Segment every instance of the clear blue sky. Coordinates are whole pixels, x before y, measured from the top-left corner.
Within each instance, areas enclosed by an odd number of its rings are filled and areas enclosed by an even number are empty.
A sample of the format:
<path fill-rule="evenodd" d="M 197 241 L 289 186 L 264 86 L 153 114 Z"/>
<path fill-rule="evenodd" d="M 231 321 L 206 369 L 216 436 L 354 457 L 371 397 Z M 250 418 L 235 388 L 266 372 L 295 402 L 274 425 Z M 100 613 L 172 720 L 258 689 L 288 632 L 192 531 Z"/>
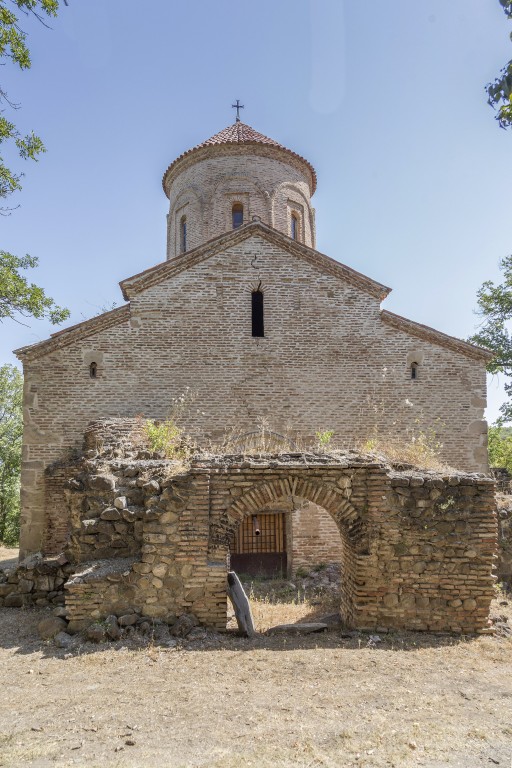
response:
<path fill-rule="evenodd" d="M 258 3 L 197 0 L 186 4 L 161 0 L 69 0 L 50 30 L 27 21 L 33 68 L 22 74 L 9 65 L 2 71 L 2 87 L 23 107 L 13 116 L 22 130 L 36 129 L 49 150 L 38 164 L 25 164 L 24 189 L 15 202 L 22 206 L 0 222 L 3 249 L 39 256 L 40 267 L 32 278 L 72 311 L 71 324 L 93 315 L 103 307 L 122 302 L 117 281 L 165 259 L 165 217 L 168 205 L 159 182 L 166 167 L 176 156 L 234 121 L 230 104 L 238 97 L 245 105 L 243 121 L 308 158 L 317 169 L 319 185 L 316 197 L 318 249 L 394 288 L 384 307 L 462 338 L 475 330 L 475 294 L 484 279 L 499 279 L 498 260 L 512 252 L 511 210 L 512 133 L 500 130 L 486 101 L 484 86 L 512 56 L 508 23 L 497 0 L 400 0 L 373 4 L 350 0 L 262 0 Z M 31 321 L 28 328 L 7 321 L 1 328 L 0 362 L 14 362 L 11 349 L 46 338 L 53 329 L 48 323 Z M 503 396 L 495 381 L 490 381 L 488 417 L 493 420 Z"/>

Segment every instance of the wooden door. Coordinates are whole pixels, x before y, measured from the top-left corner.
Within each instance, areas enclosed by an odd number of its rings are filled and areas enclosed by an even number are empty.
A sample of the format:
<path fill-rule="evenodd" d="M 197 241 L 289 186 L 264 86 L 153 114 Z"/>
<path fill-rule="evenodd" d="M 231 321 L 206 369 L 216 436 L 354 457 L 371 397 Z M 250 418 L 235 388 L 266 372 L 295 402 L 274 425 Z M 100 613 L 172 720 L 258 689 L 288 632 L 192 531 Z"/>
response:
<path fill-rule="evenodd" d="M 285 513 L 263 513 L 246 517 L 239 526 L 232 539 L 230 549 L 230 568 L 238 573 L 261 577 L 273 578 L 284 578 L 286 574 L 286 536 Z"/>

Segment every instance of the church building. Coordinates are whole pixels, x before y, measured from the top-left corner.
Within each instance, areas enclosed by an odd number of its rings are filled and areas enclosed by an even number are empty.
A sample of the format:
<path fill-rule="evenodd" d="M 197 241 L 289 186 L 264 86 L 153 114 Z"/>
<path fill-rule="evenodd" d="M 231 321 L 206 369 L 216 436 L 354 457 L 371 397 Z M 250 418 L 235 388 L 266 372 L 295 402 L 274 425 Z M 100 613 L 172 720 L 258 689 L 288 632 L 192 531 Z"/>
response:
<path fill-rule="evenodd" d="M 186 391 L 193 392 L 193 407 L 183 412 L 183 426 L 199 445 L 219 444 L 231 428 L 242 434 L 257 430 L 262 419 L 275 434 L 292 434 L 307 444 L 320 432 L 332 432 L 335 446 L 354 448 L 375 437 L 409 441 L 423 431 L 434 430 L 444 462 L 460 470 L 482 472 L 487 471 L 487 426 L 483 418 L 486 401 L 486 366 L 490 352 L 380 308 L 391 289 L 316 250 L 315 212 L 311 201 L 317 185 L 316 171 L 306 159 L 238 120 L 173 161 L 163 175 L 163 190 L 169 201 L 166 260 L 120 282 L 125 305 L 53 334 L 48 340 L 16 350 L 25 374 L 21 550 L 24 555 L 46 549 L 49 515 L 44 470 L 80 446 L 89 423 L 111 417 L 166 419 L 174 401 Z"/>

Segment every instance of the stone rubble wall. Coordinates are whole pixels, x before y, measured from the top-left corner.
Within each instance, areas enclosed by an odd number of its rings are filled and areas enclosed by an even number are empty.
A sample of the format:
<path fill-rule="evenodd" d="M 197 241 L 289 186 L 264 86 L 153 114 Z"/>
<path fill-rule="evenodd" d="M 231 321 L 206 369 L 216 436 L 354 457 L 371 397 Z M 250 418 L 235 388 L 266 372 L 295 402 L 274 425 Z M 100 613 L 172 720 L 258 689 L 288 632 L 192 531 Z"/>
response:
<path fill-rule="evenodd" d="M 0 569 L 0 607 L 45 606 L 57 606 L 65 603 L 64 586 L 76 567 L 64 557 L 52 558 L 36 557 L 32 556 L 23 561 L 17 567 L 4 571 Z"/>
<path fill-rule="evenodd" d="M 66 583 L 66 600 L 67 618 L 69 623 L 67 631 L 72 634 L 85 629 L 94 622 L 101 620 L 111 615 L 120 616 L 133 613 L 141 614 L 143 601 L 142 596 L 138 596 L 130 576 L 134 558 L 122 558 L 110 560 L 97 561 L 77 568 L 72 576 Z"/>
<path fill-rule="evenodd" d="M 498 546 L 497 577 L 498 581 L 504 585 L 507 589 L 512 589 L 512 496 L 508 495 L 498 496 Z"/>
<path fill-rule="evenodd" d="M 146 618 L 170 621 L 184 614 L 194 614 L 203 625 L 225 631 L 227 607 L 226 578 L 229 544 L 238 525 L 245 517 L 288 500 L 303 500 L 322 508 L 334 520 L 340 543 L 340 614 L 346 626 L 365 630 L 398 629 L 468 633 L 488 631 L 489 606 L 494 593 L 497 537 L 498 531 L 493 479 L 477 474 L 420 472 L 412 468 L 398 471 L 368 456 L 347 452 L 332 456 L 319 454 L 289 454 L 269 456 L 196 456 L 186 468 L 131 446 L 127 437 L 112 441 L 97 440 L 82 459 L 69 461 L 69 473 L 62 487 L 71 527 L 65 554 L 77 571 L 65 584 L 67 616 L 75 630 L 107 616 L 133 612 Z M 38 595 L 42 588 L 36 579 L 18 576 L 18 583 L 31 582 L 26 594 Z M 49 593 L 34 599 L 61 601 Z M 105 425 L 96 425 L 93 429 L 105 432 Z M 63 585 L 54 581 L 52 593 Z M 59 478 L 67 476 L 59 464 Z"/>

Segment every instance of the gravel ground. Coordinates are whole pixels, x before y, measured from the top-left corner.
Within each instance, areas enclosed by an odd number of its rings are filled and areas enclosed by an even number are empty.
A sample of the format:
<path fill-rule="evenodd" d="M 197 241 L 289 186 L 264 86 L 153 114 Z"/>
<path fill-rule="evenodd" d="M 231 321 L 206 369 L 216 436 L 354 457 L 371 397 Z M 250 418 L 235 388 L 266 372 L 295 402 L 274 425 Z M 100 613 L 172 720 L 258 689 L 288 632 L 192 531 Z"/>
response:
<path fill-rule="evenodd" d="M 37 623 L 51 612 L 43 609 L 0 609 L 0 766 L 119 768 L 289 768 L 319 768 L 378 767 L 473 768 L 496 765 L 510 768 L 512 760 L 512 640 L 502 634 L 489 637 L 461 638 L 410 633 L 389 633 L 374 641 L 362 634 L 344 638 L 339 630 L 299 638 L 261 635 L 253 640 L 211 634 L 205 639 L 166 648 L 132 638 L 107 646 L 80 642 L 69 652 L 37 638 Z M 319 606 L 303 602 L 272 602 L 263 593 L 252 601 L 257 628 L 318 614 Z M 502 627 L 512 623 L 512 602 L 500 595 L 492 611 L 502 617 Z"/>

